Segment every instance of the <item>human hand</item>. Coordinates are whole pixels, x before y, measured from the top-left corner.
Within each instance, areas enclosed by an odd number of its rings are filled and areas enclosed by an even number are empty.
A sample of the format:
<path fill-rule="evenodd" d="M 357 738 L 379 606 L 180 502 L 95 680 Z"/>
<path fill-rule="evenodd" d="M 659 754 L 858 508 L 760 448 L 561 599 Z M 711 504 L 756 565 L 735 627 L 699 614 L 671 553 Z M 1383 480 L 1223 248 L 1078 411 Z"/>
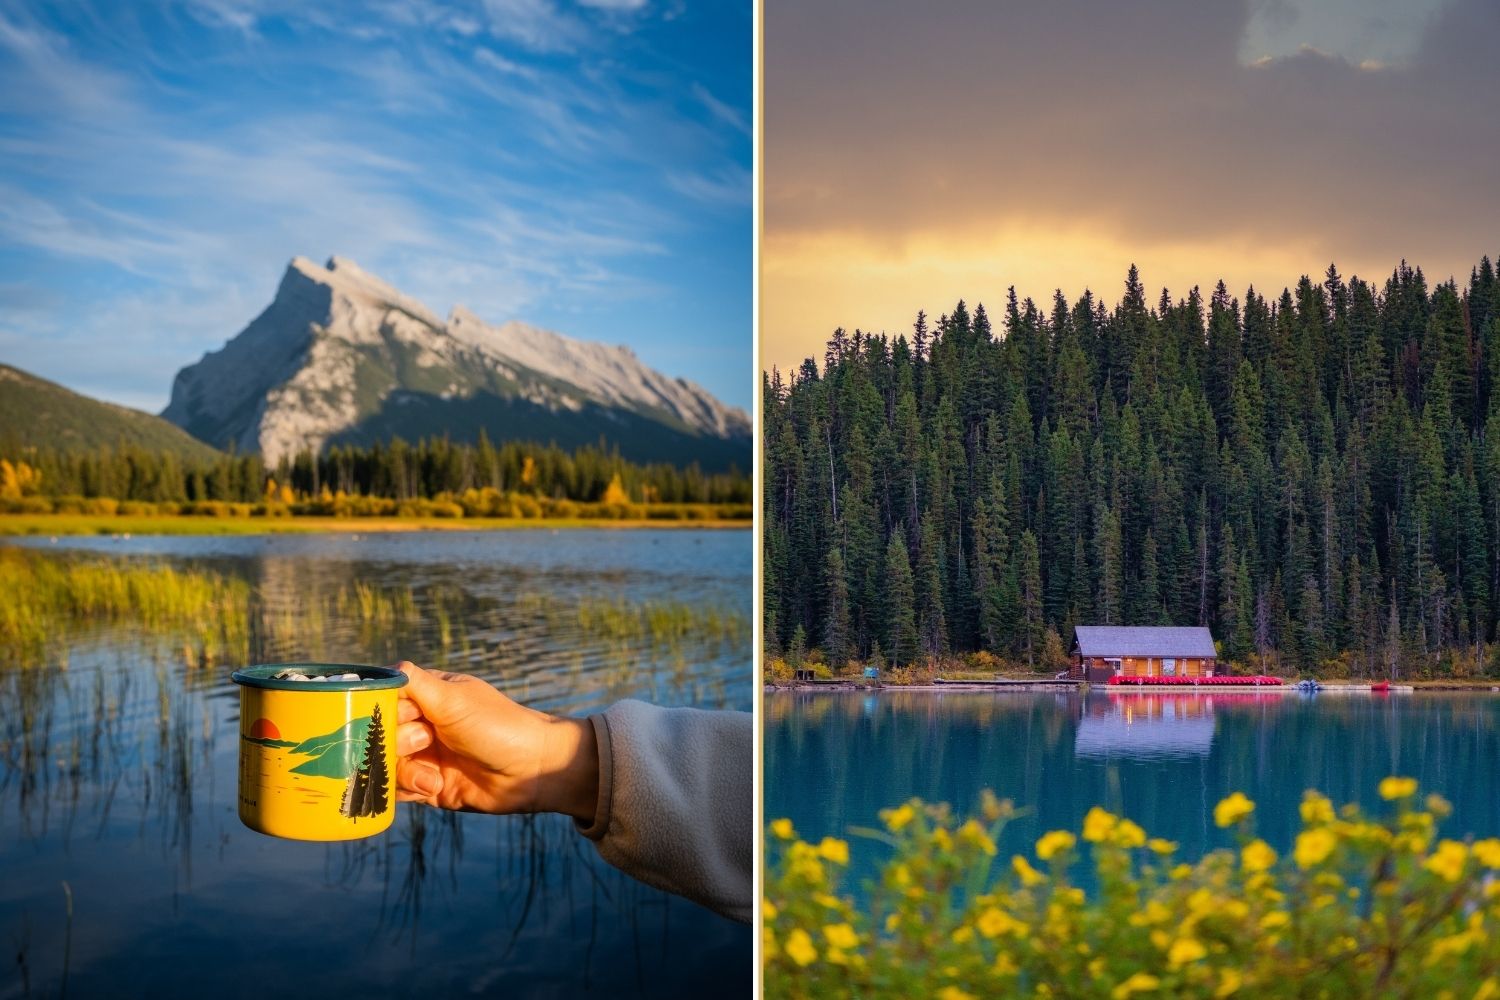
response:
<path fill-rule="evenodd" d="M 592 723 L 586 720 L 557 717 L 519 705 L 482 679 L 466 674 L 426 670 L 407 661 L 397 665 L 410 679 L 399 691 L 396 777 L 398 801 L 416 801 L 448 809 L 496 813 L 560 812 L 590 825 L 596 809 L 599 777 L 598 751 Z"/>

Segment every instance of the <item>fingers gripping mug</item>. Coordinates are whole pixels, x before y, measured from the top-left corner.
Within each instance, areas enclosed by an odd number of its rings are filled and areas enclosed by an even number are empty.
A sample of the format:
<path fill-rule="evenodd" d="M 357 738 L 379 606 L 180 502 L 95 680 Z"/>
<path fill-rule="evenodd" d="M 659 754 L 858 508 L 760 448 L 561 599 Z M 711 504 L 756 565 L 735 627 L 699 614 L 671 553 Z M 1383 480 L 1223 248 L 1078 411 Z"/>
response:
<path fill-rule="evenodd" d="M 245 825 L 262 833 L 299 840 L 332 841 L 368 837 L 386 830 L 394 820 L 397 711 L 397 689 L 407 684 L 407 676 L 395 668 L 336 664 L 274 664 L 250 666 L 231 675 L 240 688 L 239 816 Z"/>

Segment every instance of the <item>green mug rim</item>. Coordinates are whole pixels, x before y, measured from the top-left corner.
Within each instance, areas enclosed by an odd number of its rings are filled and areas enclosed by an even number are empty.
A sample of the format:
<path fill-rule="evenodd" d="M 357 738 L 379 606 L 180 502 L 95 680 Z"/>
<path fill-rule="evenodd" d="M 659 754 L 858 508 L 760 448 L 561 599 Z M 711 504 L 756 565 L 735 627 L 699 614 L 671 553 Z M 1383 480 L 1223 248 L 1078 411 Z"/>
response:
<path fill-rule="evenodd" d="M 362 691 L 396 689 L 405 686 L 409 679 L 405 673 L 392 667 L 363 664 L 289 662 L 251 665 L 232 672 L 232 679 L 236 684 L 248 687 L 277 690 L 291 690 L 310 693 Z M 326 676 L 358 671 L 363 676 L 357 681 L 335 681 L 317 682 L 276 679 L 272 675 L 290 668 L 296 668 L 309 675 Z"/>

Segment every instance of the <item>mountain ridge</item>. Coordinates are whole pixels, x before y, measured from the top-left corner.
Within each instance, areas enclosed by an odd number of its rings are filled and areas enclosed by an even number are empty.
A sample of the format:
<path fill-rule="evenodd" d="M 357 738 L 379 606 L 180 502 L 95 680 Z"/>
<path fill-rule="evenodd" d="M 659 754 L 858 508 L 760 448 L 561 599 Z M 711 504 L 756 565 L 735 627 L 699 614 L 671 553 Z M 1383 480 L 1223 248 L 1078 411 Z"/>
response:
<path fill-rule="evenodd" d="M 334 255 L 323 267 L 302 256 L 290 261 L 271 303 L 224 346 L 177 372 L 164 418 L 214 446 L 259 451 L 269 463 L 307 448 L 440 433 L 471 441 L 482 428 L 493 441 L 551 439 L 565 448 L 606 440 L 637 461 L 698 462 L 706 467 L 749 466 L 751 421 L 744 411 L 724 405 L 696 384 L 649 369 L 629 347 L 578 340 L 515 320 L 495 326 L 457 304 L 445 319 L 348 259 Z M 407 415 L 421 417 L 407 429 Z"/>
<path fill-rule="evenodd" d="M 207 460 L 219 457 L 215 449 L 158 416 L 113 403 L 98 400 L 11 365 L 0 363 L 0 427 L 5 428 L 5 436 L 21 447 L 55 448 L 61 450 L 88 449 L 126 444 L 154 452 L 172 452 L 182 458 Z"/>

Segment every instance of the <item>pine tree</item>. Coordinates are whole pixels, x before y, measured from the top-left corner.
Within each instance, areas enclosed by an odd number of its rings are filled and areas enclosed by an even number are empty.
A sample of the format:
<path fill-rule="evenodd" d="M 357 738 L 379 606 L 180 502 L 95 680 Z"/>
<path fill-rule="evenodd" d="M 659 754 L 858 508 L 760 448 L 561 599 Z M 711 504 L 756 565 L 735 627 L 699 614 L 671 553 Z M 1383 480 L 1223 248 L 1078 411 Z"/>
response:
<path fill-rule="evenodd" d="M 824 651 L 829 663 L 837 669 L 850 659 L 850 626 L 849 593 L 845 577 L 844 560 L 838 547 L 829 550 L 826 562 L 825 585 L 827 595 L 824 616 Z"/>
<path fill-rule="evenodd" d="M 1021 614 L 1021 638 L 1028 666 L 1034 668 L 1037 647 L 1041 639 L 1044 626 L 1042 611 L 1042 588 L 1040 560 L 1036 536 L 1028 530 L 1021 535 L 1019 567 Z"/>
<path fill-rule="evenodd" d="M 919 644 L 922 653 L 931 659 L 948 652 L 948 636 L 944 602 L 943 578 L 945 561 L 941 538 L 936 521 L 930 513 L 923 519 L 922 539 L 915 576 Z"/>
<path fill-rule="evenodd" d="M 885 586 L 883 612 L 881 618 L 885 628 L 884 638 L 893 664 L 899 666 L 914 663 L 918 652 L 918 636 L 915 613 L 916 606 L 914 584 L 904 534 L 899 528 L 891 534 L 886 550 L 883 578 Z"/>
<path fill-rule="evenodd" d="M 362 758 L 348 781 L 341 804 L 341 814 L 351 818 L 377 816 L 385 812 L 389 804 L 389 782 L 383 722 L 379 706 L 373 708 L 364 744 Z"/>

